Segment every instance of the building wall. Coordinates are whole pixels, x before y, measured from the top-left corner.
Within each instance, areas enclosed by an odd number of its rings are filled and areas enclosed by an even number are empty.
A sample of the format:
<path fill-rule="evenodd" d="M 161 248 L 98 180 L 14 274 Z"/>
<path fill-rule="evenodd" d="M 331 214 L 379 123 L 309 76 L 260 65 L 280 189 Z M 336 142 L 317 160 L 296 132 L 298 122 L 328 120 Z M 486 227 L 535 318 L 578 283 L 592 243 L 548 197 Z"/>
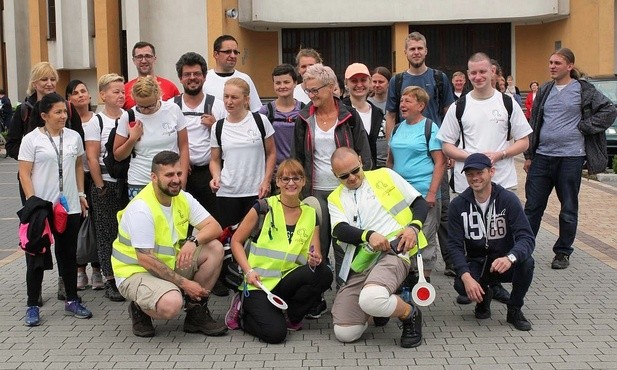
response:
<path fill-rule="evenodd" d="M 7 81 L 5 81 L 4 87 L 12 102 L 16 104 L 25 97 L 30 70 L 29 26 L 28 7 L 28 2 L 21 0 L 4 0 L 4 7 L 3 19 L 4 27 L 4 37 L 6 57 L 6 61 Z"/>

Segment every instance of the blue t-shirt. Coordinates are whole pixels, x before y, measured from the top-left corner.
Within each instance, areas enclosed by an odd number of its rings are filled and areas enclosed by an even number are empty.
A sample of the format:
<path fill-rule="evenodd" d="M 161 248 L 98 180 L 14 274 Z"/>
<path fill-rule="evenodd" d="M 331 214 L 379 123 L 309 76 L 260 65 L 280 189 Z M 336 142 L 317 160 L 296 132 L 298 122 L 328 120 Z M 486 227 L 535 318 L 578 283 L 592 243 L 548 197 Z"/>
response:
<path fill-rule="evenodd" d="M 434 164 L 432 158 L 428 156 L 425 133 L 424 129 L 426 119 L 424 119 L 415 124 L 409 124 L 404 121 L 399 124 L 398 128 L 392 137 L 389 144 L 393 155 L 394 163 L 393 170 L 399 174 L 426 198 L 432 179 Z M 433 121 L 431 129 L 431 135 L 429 141 L 429 151 L 442 150 L 442 143 L 436 136 L 439 129 Z M 436 195 L 436 199 L 441 199 L 439 190 Z"/>
<path fill-rule="evenodd" d="M 298 114 L 301 109 L 302 103 L 297 100 L 293 110 L 289 112 L 281 112 L 277 109 L 274 101 L 272 102 L 274 109 L 274 121 L 271 122 L 275 131 L 274 136 L 276 151 L 276 163 L 277 167 L 283 160 L 290 158 L 291 154 L 291 147 L 293 139 L 293 135 L 295 124 L 295 120 Z M 268 117 L 268 109 L 267 104 L 258 109 L 260 113 Z"/>
<path fill-rule="evenodd" d="M 431 67 L 421 75 L 415 76 L 403 71 L 403 77 L 401 91 L 397 93 L 395 83 L 396 76 L 392 77 L 389 84 L 387 101 L 386 106 L 386 111 L 391 112 L 396 112 L 399 106 L 398 104 L 403 90 L 409 86 L 418 86 L 423 88 L 429 95 L 429 103 L 423 112 L 424 116 L 429 118 L 435 122 L 439 126 L 441 126 L 443 112 L 439 112 L 439 103 L 436 98 L 437 94 L 437 88 L 434 76 L 434 71 Z M 443 93 L 440 97 L 442 107 L 447 107 L 455 101 L 452 87 L 450 81 L 442 73 L 443 89 Z"/>

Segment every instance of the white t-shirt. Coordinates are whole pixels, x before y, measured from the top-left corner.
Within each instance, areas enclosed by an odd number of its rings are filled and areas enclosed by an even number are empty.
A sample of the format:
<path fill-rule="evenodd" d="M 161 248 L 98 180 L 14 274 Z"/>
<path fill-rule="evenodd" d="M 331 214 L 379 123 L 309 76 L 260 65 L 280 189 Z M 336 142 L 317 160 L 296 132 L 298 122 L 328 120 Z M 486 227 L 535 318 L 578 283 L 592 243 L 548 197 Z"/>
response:
<path fill-rule="evenodd" d="M 324 190 L 329 191 L 335 189 L 340 183 L 331 170 L 331 157 L 336 149 L 334 134 L 338 121 L 329 131 L 323 131 L 317 124 L 315 129 L 314 148 L 314 174 L 313 179 L 314 185 L 314 189 L 319 190 Z"/>
<path fill-rule="evenodd" d="M 172 101 L 161 102 L 161 108 L 152 114 L 147 115 L 137 112 L 134 107 L 136 121 L 137 120 L 141 121 L 143 126 L 143 133 L 139 141 L 135 145 L 134 150 L 136 157 L 131 156 L 130 164 L 128 172 L 128 183 L 132 185 L 146 185 L 151 181 L 150 177 L 152 161 L 155 155 L 164 150 L 169 150 L 179 153 L 178 140 L 178 132 L 186 128 L 186 124 L 185 119 L 179 107 Z M 116 131 L 117 135 L 128 138 L 128 113 L 124 112 L 118 121 L 118 126 Z"/>
<path fill-rule="evenodd" d="M 210 141 L 211 129 L 201 123 L 201 116 L 185 115 L 186 124 L 188 136 L 190 162 L 192 165 L 201 166 L 207 165 L 210 161 L 211 156 L 210 145 Z M 221 99 L 215 99 L 211 108 L 211 113 L 217 121 L 226 117 L 227 112 Z M 182 112 L 191 112 L 204 113 L 204 102 L 207 96 L 205 96 L 195 109 L 191 108 L 183 101 L 182 108 Z"/>
<path fill-rule="evenodd" d="M 245 73 L 235 70 L 231 76 L 226 77 L 222 77 L 216 74 L 215 70 L 210 69 L 207 74 L 205 82 L 203 86 L 203 91 L 207 94 L 212 95 L 221 100 L 223 100 L 225 82 L 231 78 L 240 78 L 244 80 L 248 83 L 250 90 L 250 110 L 254 112 L 258 111 L 262 105 L 258 92 L 250 76 Z"/>
<path fill-rule="evenodd" d="M 341 222 L 345 222 L 361 229 L 368 229 L 373 230 L 384 236 L 402 228 L 388 211 L 382 207 L 366 178 L 358 189 L 353 190 L 343 187 L 341 194 L 341 202 L 343 211 L 329 201 L 328 208 L 330 214 L 332 227 Z M 422 196 L 417 190 L 398 174 L 388 168 L 387 170 L 390 174 L 397 189 L 399 189 L 404 196 L 406 203 L 411 205 L 416 198 Z"/>
<path fill-rule="evenodd" d="M 47 135 L 38 128 L 25 135 L 22 140 L 19 151 L 18 160 L 33 163 L 31 176 L 35 195 L 40 198 L 56 204 L 60 196 L 59 181 L 58 156 Z M 79 199 L 76 178 L 76 158 L 85 154 L 81 137 L 75 130 L 63 128 L 63 192 L 67 200 L 69 208 L 68 213 L 73 214 L 81 213 L 81 207 Z M 60 136 L 52 137 L 56 146 L 60 151 Z"/>
<path fill-rule="evenodd" d="M 259 187 L 265 176 L 265 152 L 260 130 L 252 114 L 248 111 L 246 116 L 239 123 L 231 123 L 225 119 L 221 134 L 221 145 L 219 146 L 215 133 L 218 122 L 212 127 L 211 146 L 216 148 L 221 147 L 223 164 L 220 180 L 220 188 L 215 195 L 223 197 L 245 197 L 258 195 Z M 270 137 L 275 133 L 272 125 L 265 115 L 260 114 L 265 128 L 265 139 Z"/>
<path fill-rule="evenodd" d="M 500 93 L 495 90 L 491 98 L 483 100 L 475 100 L 471 94 L 466 94 L 466 106 L 461 120 L 463 126 L 465 146 L 465 151 L 469 153 L 486 152 L 500 152 L 506 150 L 511 144 L 507 141 L 508 119 L 508 113 L 503 103 L 503 99 Z M 460 131 L 459 124 L 456 118 L 456 102 L 449 107 L 437 136 L 441 141 L 453 144 L 460 138 Z M 504 160 L 497 161 L 495 165 L 496 172 L 493 181 L 506 188 L 513 188 L 517 186 L 517 178 L 513 158 L 509 157 Z M 530 134 L 532 130 L 519 104 L 513 104 L 513 111 L 511 117 L 511 137 L 515 140 L 519 140 Z M 456 161 L 454 169 L 455 192 L 462 193 L 468 186 L 465 176 L 461 173 L 464 163 Z M 458 148 L 463 148 L 461 143 Z"/>
<path fill-rule="evenodd" d="M 297 100 L 305 104 L 307 104 L 311 101 L 309 96 L 304 92 L 304 89 L 303 84 L 297 84 L 295 88 L 294 87 L 293 97 Z"/>
<path fill-rule="evenodd" d="M 130 235 L 131 244 L 134 248 L 149 249 L 153 249 L 155 242 L 154 220 L 147 204 L 144 200 L 138 199 L 128 204 L 120 221 L 119 227 Z M 189 193 L 181 191 L 186 197 L 188 201 L 190 210 L 189 219 L 189 223 L 194 226 L 204 221 L 210 215 L 206 209 Z M 173 214 L 171 205 L 168 207 L 161 205 L 160 206 L 172 231 L 172 240 L 174 245 L 178 242 L 179 238 L 173 226 Z M 125 279 L 116 277 L 116 283 L 119 287 Z"/>
<path fill-rule="evenodd" d="M 370 133 L 372 121 L 372 108 L 369 104 L 369 108 L 368 112 L 364 113 L 359 111 L 357 111 L 363 123 L 363 125 L 367 134 Z"/>
<path fill-rule="evenodd" d="M 109 133 L 115 126 L 115 119 L 109 117 L 102 112 L 97 114 L 102 118 L 103 125 L 103 129 L 102 131 L 96 114 L 84 128 L 85 141 L 96 141 L 100 143 L 100 151 L 98 163 L 102 169 L 104 166 L 103 159 L 107 153 L 105 146 L 109 138 Z M 101 174 L 104 181 L 115 182 L 117 181 L 106 172 Z"/>

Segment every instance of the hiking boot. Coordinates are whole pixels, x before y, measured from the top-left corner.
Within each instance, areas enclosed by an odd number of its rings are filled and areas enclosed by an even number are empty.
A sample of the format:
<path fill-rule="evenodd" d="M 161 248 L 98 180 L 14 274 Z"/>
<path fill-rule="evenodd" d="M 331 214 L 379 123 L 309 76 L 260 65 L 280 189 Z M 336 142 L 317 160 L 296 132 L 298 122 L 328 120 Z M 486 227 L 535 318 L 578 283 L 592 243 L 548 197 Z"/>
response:
<path fill-rule="evenodd" d="M 569 256 L 562 253 L 557 253 L 554 258 L 552 262 L 551 267 L 553 269 L 566 269 L 569 265 Z"/>
<path fill-rule="evenodd" d="M 104 297 L 108 298 L 111 301 L 116 302 L 120 302 L 125 301 L 125 299 L 120 293 L 115 283 L 115 279 L 109 279 L 111 280 L 106 280 L 104 284 L 105 286 L 105 290 Z"/>
<path fill-rule="evenodd" d="M 327 313 L 327 305 L 325 300 L 322 295 L 321 300 L 314 306 L 311 309 L 305 316 L 306 319 L 317 319 L 321 317 L 326 311 Z"/>
<path fill-rule="evenodd" d="M 522 309 L 512 306 L 508 306 L 507 313 L 507 322 L 513 325 L 517 330 L 524 331 L 529 331 L 532 327 L 530 322 L 526 319 L 521 310 Z"/>
<path fill-rule="evenodd" d="M 84 272 L 78 272 L 77 277 L 77 289 L 80 290 L 85 290 L 88 285 L 88 277 L 86 273 Z"/>
<path fill-rule="evenodd" d="M 37 306 L 29 306 L 27 309 L 25 317 L 25 324 L 28 326 L 36 326 L 40 325 L 40 320 L 39 307 Z"/>
<path fill-rule="evenodd" d="M 208 336 L 220 336 L 227 332 L 228 329 L 225 323 L 218 322 L 213 319 L 207 306 L 207 301 L 203 302 L 188 302 L 186 310 L 186 315 L 183 328 L 184 332 L 192 333 L 196 333 L 200 332 Z"/>
<path fill-rule="evenodd" d="M 229 288 L 223 284 L 220 280 L 217 280 L 211 291 L 214 295 L 221 297 L 229 296 Z"/>
<path fill-rule="evenodd" d="M 493 292 L 493 299 L 498 301 L 504 304 L 508 304 L 510 299 L 510 293 L 499 283 L 496 284 L 491 286 L 491 288 Z"/>
<path fill-rule="evenodd" d="M 422 342 L 422 314 L 419 308 L 411 304 L 412 311 L 409 316 L 405 319 L 401 320 L 402 324 L 402 333 L 400 343 L 401 348 L 413 348 L 419 346 Z"/>
<path fill-rule="evenodd" d="M 373 321 L 375 326 L 378 327 L 386 326 L 390 319 L 389 317 L 373 317 Z"/>
<path fill-rule="evenodd" d="M 93 272 L 91 278 L 92 286 L 92 290 L 101 290 L 105 288 L 105 284 L 103 278 L 103 277 L 100 271 L 96 272 Z"/>
<path fill-rule="evenodd" d="M 135 336 L 144 337 L 153 337 L 155 334 L 155 330 L 153 326 L 151 317 L 142 311 L 134 302 L 130 302 L 128 309 L 130 318 L 132 319 L 132 331 Z"/>
<path fill-rule="evenodd" d="M 464 295 L 458 295 L 456 299 L 456 303 L 462 305 L 466 305 L 471 303 L 472 302 L 470 298 L 468 296 Z"/>
<path fill-rule="evenodd" d="M 231 302 L 230 307 L 225 316 L 225 323 L 227 327 L 231 330 L 236 330 L 240 328 L 240 312 L 242 303 L 241 300 L 241 292 L 237 292 L 233 297 Z"/>
<path fill-rule="evenodd" d="M 65 304 L 65 315 L 71 315 L 77 318 L 82 319 L 88 319 L 92 317 L 92 312 L 82 305 L 79 301 L 75 300 L 76 301 L 67 301 Z"/>
<path fill-rule="evenodd" d="M 476 319 L 487 319 L 491 317 L 490 305 L 493 297 L 493 293 L 491 288 L 487 286 L 484 288 L 485 292 L 482 302 L 476 304 L 474 312 Z"/>

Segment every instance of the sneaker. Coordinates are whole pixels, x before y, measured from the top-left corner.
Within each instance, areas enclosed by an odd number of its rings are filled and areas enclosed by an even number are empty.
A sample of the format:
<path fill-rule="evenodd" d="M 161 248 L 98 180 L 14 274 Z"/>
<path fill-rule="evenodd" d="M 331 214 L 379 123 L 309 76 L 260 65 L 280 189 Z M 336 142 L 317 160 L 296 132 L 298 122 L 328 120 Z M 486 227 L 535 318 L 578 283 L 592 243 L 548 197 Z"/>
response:
<path fill-rule="evenodd" d="M 499 283 L 496 284 L 491 286 L 491 288 L 493 292 L 493 299 L 494 299 L 504 304 L 508 304 L 510 299 L 510 293 Z"/>
<path fill-rule="evenodd" d="M 456 299 L 456 303 L 462 305 L 466 305 L 471 303 L 472 302 L 470 298 L 468 296 L 464 295 L 458 295 Z"/>
<path fill-rule="evenodd" d="M 236 330 L 240 328 L 240 311 L 242 303 L 241 300 L 241 294 L 243 293 L 237 292 L 232 299 L 230 307 L 227 312 L 225 316 L 225 323 L 227 327 L 231 330 Z"/>
<path fill-rule="evenodd" d="M 526 319 L 521 310 L 522 309 L 512 306 L 508 306 L 507 313 L 507 322 L 513 325 L 517 330 L 524 331 L 529 331 L 532 327 L 530 322 Z"/>
<path fill-rule="evenodd" d="M 412 311 L 407 319 L 401 320 L 402 324 L 402 333 L 400 343 L 401 348 L 413 348 L 419 346 L 422 342 L 422 314 L 419 308 L 411 304 Z"/>
<path fill-rule="evenodd" d="M 105 288 L 105 290 L 104 297 L 108 298 L 111 301 L 116 302 L 120 302 L 125 301 L 125 299 L 120 293 L 115 283 L 115 279 L 109 279 L 111 280 L 106 280 L 104 284 Z"/>
<path fill-rule="evenodd" d="M 132 319 L 132 331 L 135 336 L 144 337 L 153 337 L 155 334 L 155 330 L 153 326 L 151 317 L 144 313 L 134 302 L 130 302 L 128 309 L 130 318 Z"/>
<path fill-rule="evenodd" d="M 229 288 L 220 281 L 218 279 L 212 289 L 212 294 L 221 297 L 229 296 Z"/>
<path fill-rule="evenodd" d="M 77 318 L 82 319 L 88 319 L 92 317 L 92 312 L 82 305 L 79 301 L 75 300 L 76 301 L 67 301 L 65 304 L 65 315 L 72 315 Z"/>
<path fill-rule="evenodd" d="M 105 284 L 101 273 L 100 271 L 98 272 L 93 272 L 91 277 L 92 281 L 92 290 L 101 290 L 105 288 Z"/>
<path fill-rule="evenodd" d="M 476 304 L 474 312 L 476 319 L 487 319 L 491 317 L 490 305 L 493 297 L 493 293 L 491 287 L 487 287 L 483 290 L 485 290 L 485 294 L 483 298 L 482 302 Z"/>
<path fill-rule="evenodd" d="M 190 302 L 187 307 L 183 330 L 188 333 L 196 333 L 200 332 L 209 336 L 220 336 L 227 332 L 228 329 L 225 323 L 220 323 L 213 319 L 207 306 L 207 301 L 205 302 Z"/>
<path fill-rule="evenodd" d="M 287 330 L 292 331 L 297 331 L 302 330 L 303 326 L 303 322 L 301 321 L 297 323 L 292 323 L 288 318 L 286 321 L 287 326 Z"/>
<path fill-rule="evenodd" d="M 554 258 L 552 262 L 551 267 L 553 269 L 566 269 L 569 265 L 569 256 L 562 253 L 557 253 Z"/>
<path fill-rule="evenodd" d="M 326 311 L 327 313 L 327 305 L 325 300 L 322 296 L 320 303 L 319 301 L 309 312 L 305 317 L 307 319 L 317 319 L 321 317 Z"/>
<path fill-rule="evenodd" d="M 86 273 L 84 272 L 78 272 L 77 277 L 77 289 L 79 290 L 85 290 L 88 284 L 88 278 Z"/>
<path fill-rule="evenodd" d="M 28 326 L 36 326 L 40 325 L 40 320 L 39 307 L 37 306 L 29 306 L 27 309 L 25 317 L 25 324 Z"/>

